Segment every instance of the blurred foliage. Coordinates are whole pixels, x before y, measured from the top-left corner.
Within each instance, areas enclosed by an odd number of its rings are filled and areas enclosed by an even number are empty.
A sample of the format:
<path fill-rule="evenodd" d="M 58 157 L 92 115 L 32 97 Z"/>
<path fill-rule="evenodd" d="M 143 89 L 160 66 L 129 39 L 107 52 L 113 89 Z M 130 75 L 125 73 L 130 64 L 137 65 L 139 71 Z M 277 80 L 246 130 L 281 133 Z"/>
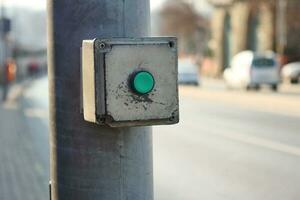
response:
<path fill-rule="evenodd" d="M 200 17 L 190 4 L 184 2 L 180 0 L 172 0 L 167 2 L 163 8 L 160 13 L 161 19 L 161 32 L 164 34 L 168 34 L 172 33 L 177 35 L 181 35 L 188 36 L 194 33 L 198 26 L 198 21 Z"/>
<path fill-rule="evenodd" d="M 182 0 L 168 0 L 164 5 L 159 14 L 160 16 L 160 25 L 159 29 L 161 35 L 171 35 L 175 36 L 179 38 L 179 49 L 180 53 L 185 54 L 202 54 L 206 46 L 209 28 L 208 21 L 197 12 L 192 5 Z"/>
<path fill-rule="evenodd" d="M 204 54 L 204 57 L 208 57 L 212 58 L 214 56 L 214 52 L 210 47 L 206 47 L 203 54 Z"/>

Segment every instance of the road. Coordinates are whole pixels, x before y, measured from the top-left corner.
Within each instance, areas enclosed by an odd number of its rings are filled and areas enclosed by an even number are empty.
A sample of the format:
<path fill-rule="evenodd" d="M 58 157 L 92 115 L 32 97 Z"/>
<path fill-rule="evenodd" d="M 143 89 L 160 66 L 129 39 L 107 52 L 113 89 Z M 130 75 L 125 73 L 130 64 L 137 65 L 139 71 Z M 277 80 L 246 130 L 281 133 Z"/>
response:
<path fill-rule="evenodd" d="M 47 112 L 47 85 L 45 79 L 31 86 L 26 83 L 25 86 L 31 88 L 24 91 L 24 87 L 20 86 L 13 87 L 9 95 L 9 100 L 0 106 L 0 180 L 0 200 L 48 200 L 49 167 L 49 156 Z"/>
<path fill-rule="evenodd" d="M 250 200 L 280 200 L 284 199 L 293 200 L 300 199 L 300 171 L 300 118 L 293 113 L 290 115 L 280 109 L 266 112 L 261 109 L 260 101 L 250 106 L 244 98 L 248 96 L 250 100 L 255 96 L 267 99 L 274 95 L 268 92 L 260 94 L 251 93 L 247 94 L 241 91 L 228 93 L 233 99 L 229 102 L 226 95 L 222 95 L 223 91 L 205 90 L 190 88 L 183 88 L 181 92 L 181 124 L 171 127 L 159 127 L 154 129 L 154 160 L 156 199 L 163 200 L 171 199 L 176 200 L 194 200 L 205 199 L 222 200 L 226 199 L 233 200 L 237 199 Z"/>
<path fill-rule="evenodd" d="M 284 86 L 278 94 L 264 90 L 260 92 L 226 91 L 222 83 L 208 80 L 202 88 L 180 87 L 180 106 L 181 120 L 180 124 L 172 126 L 159 126 L 154 128 L 153 138 L 154 146 L 154 164 L 155 200 L 198 200 L 202 199 L 217 200 L 254 200 L 300 200 L 300 192 L 300 89 L 296 87 Z M 48 113 L 47 80 L 45 78 L 35 82 L 24 93 L 22 98 L 0 108 L 1 125 L 0 152 L 1 165 L 0 170 L 0 200 L 30 200 L 35 199 L 40 200 L 47 199 L 48 166 L 48 130 L 47 119 Z M 19 120 L 3 120 L 3 114 Z M 20 174 L 21 180 L 15 174 Z"/>

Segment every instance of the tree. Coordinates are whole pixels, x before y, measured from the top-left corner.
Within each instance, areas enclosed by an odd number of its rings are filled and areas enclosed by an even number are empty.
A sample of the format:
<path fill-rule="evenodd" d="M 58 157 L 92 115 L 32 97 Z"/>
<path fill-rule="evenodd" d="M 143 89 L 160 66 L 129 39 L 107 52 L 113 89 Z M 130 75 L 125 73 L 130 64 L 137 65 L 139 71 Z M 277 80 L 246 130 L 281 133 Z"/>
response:
<path fill-rule="evenodd" d="M 202 41 L 205 41 L 207 31 L 207 21 L 201 16 L 200 16 L 192 6 L 192 5 L 181 0 L 168 0 L 164 5 L 162 9 L 159 14 L 160 18 L 160 34 L 165 35 L 173 35 L 178 37 L 180 41 L 179 42 L 179 49 L 181 53 L 195 53 L 199 52 L 199 47 L 198 43 L 200 43 L 199 38 L 202 38 Z"/>

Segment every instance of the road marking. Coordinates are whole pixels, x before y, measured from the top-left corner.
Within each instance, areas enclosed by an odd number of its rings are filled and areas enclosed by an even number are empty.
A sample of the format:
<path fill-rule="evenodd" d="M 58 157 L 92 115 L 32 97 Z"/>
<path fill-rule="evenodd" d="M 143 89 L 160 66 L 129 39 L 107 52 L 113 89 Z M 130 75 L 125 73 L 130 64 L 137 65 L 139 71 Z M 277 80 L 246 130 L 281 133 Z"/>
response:
<path fill-rule="evenodd" d="M 223 137 L 232 140 L 241 142 L 252 145 L 258 146 L 276 151 L 277 151 L 289 154 L 296 156 L 300 156 L 300 148 L 295 146 L 288 145 L 280 142 L 277 142 L 262 138 L 248 135 L 239 133 L 234 133 L 230 131 L 226 131 L 222 130 L 222 132 L 217 131 L 219 132 L 212 131 L 209 128 L 205 129 L 205 127 L 202 127 L 202 133 L 205 133 L 206 135 L 210 135 L 210 134 Z M 199 132 L 199 130 L 194 128 L 193 129 L 193 124 L 185 123 L 185 125 L 189 125 L 187 126 L 189 127 L 184 129 L 195 130 L 195 132 Z"/>

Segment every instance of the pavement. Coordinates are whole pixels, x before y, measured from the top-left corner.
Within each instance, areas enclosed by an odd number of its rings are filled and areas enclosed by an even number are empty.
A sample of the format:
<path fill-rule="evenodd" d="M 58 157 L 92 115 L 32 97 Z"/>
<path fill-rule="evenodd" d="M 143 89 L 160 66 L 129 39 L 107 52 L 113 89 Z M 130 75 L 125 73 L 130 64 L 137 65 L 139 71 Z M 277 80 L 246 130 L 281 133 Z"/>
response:
<path fill-rule="evenodd" d="M 155 200 L 197 200 L 201 199 L 218 200 L 254 200 L 300 200 L 300 194 L 300 122 L 300 85 L 293 86 L 283 85 L 278 94 L 265 89 L 259 92 L 231 91 L 226 90 L 222 81 L 208 79 L 203 81 L 202 87 L 180 87 L 180 106 L 181 120 L 180 124 L 172 126 L 158 126 L 154 128 L 153 138 L 154 162 Z M 0 107 L 0 162 L 0 200 L 29 200 L 33 199 L 44 200 L 48 199 L 49 159 L 48 130 L 48 114 L 47 79 L 43 78 L 35 81 L 17 97 Z"/>
<path fill-rule="evenodd" d="M 49 169 L 49 160 L 48 133 L 47 135 L 48 129 L 45 120 L 41 120 L 35 116 L 28 114 L 29 106 L 34 103 L 33 99 L 25 98 L 23 93 L 25 89 L 24 87 L 30 87 L 30 83 L 13 86 L 10 90 L 8 100 L 0 106 L 0 163 L 0 200 L 38 200 L 49 199 L 48 195 Z"/>

